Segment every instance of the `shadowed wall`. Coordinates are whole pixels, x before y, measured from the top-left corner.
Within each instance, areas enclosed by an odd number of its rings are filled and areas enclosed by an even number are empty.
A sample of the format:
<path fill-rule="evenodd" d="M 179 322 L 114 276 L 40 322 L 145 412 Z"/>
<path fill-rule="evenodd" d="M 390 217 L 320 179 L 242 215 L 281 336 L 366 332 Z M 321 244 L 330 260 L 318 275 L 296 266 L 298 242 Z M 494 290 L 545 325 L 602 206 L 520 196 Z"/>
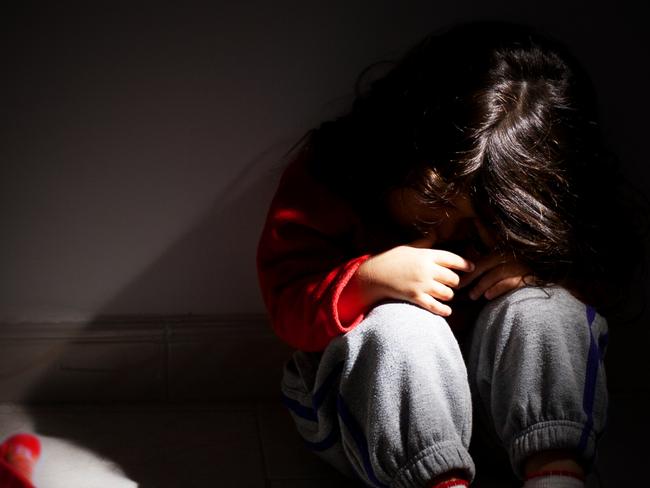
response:
<path fill-rule="evenodd" d="M 331 1 L 297 2 L 283 1 L 214 2 L 207 6 L 100 6 L 96 3 L 13 7 L 2 14 L 2 76 L 0 98 L 0 225 L 0 322 L 83 320 L 102 314 L 264 313 L 257 286 L 254 258 L 258 235 L 281 168 L 281 156 L 305 130 L 346 107 L 358 72 L 373 61 L 397 57 L 432 29 L 457 19 L 496 18 L 532 22 L 567 42 L 592 74 L 601 99 L 603 124 L 611 143 L 625 161 L 627 172 L 645 189 L 649 179 L 644 150 L 648 99 L 643 94 L 650 81 L 644 56 L 647 36 L 642 16 L 619 3 L 600 7 L 592 2 L 373 1 Z"/>

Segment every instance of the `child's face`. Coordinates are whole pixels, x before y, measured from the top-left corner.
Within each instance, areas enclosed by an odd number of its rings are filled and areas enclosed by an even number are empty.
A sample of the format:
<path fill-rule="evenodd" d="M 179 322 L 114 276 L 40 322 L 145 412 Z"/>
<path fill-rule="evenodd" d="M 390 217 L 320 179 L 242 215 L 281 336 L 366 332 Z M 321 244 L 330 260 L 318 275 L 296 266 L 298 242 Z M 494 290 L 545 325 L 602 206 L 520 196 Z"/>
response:
<path fill-rule="evenodd" d="M 431 222 L 430 226 L 424 227 L 429 233 L 435 235 L 435 242 L 440 245 L 470 243 L 478 241 L 487 249 L 493 249 L 496 240 L 492 231 L 480 220 L 473 207 L 471 200 L 465 195 L 461 195 L 455 199 L 450 207 L 443 209 L 433 209 L 422 204 L 419 200 L 415 191 L 409 188 L 401 188 L 393 191 L 389 196 L 389 209 L 391 215 L 399 225 L 407 229 L 414 229 L 414 225 L 419 221 Z"/>

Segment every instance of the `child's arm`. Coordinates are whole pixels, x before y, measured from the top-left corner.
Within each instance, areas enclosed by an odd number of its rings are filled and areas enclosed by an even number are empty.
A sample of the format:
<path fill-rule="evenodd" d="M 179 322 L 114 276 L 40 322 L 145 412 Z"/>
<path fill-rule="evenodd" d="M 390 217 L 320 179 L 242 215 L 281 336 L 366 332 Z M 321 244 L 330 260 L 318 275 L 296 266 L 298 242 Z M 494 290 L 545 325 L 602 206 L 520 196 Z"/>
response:
<path fill-rule="evenodd" d="M 460 279 L 452 269 L 472 271 L 472 263 L 448 251 L 430 249 L 434 242 L 434 238 L 424 238 L 410 244 L 395 247 L 375 256 L 353 252 L 349 241 L 360 224 L 356 215 L 348 205 L 310 177 L 299 160 L 286 169 L 269 210 L 265 226 L 258 245 L 257 262 L 258 276 L 262 294 L 276 334 L 286 342 L 297 349 L 313 351 L 323 350 L 333 338 L 350 330 L 361 322 L 371 307 L 382 299 L 391 298 L 409 301 L 439 315 L 446 316 L 451 313 L 451 308 L 439 301 L 451 299 Z"/>
<path fill-rule="evenodd" d="M 352 317 L 349 313 L 343 321 L 338 314 L 338 302 L 340 294 L 360 264 L 369 258 L 369 254 L 353 255 L 349 241 L 358 222 L 350 207 L 310 177 L 301 161 L 297 159 L 285 171 L 270 207 L 257 249 L 257 268 L 260 287 L 264 301 L 270 316 L 272 327 L 278 336 L 293 347 L 308 351 L 316 351 L 324 349 L 331 339 L 351 329 L 364 318 L 362 312 Z"/>
<path fill-rule="evenodd" d="M 452 288 L 457 288 L 460 282 L 460 276 L 452 270 L 471 272 L 474 268 L 473 263 L 451 252 L 431 248 L 435 243 L 435 237 L 424 237 L 409 244 L 395 247 L 364 261 L 358 268 L 342 292 L 338 303 L 340 320 L 346 320 L 366 311 L 374 304 L 384 299 L 395 299 L 409 301 L 437 315 L 448 316 L 452 313 L 452 308 L 441 302 L 451 300 L 454 295 Z"/>
<path fill-rule="evenodd" d="M 530 285 L 534 285 L 535 281 L 532 272 L 528 267 L 512 258 L 508 258 L 500 254 L 492 253 L 477 261 L 475 270 L 463 277 L 460 284 L 460 288 L 464 288 L 474 282 L 474 285 L 470 291 L 469 296 L 472 300 L 476 300 L 483 296 L 487 299 L 491 300 L 515 289 Z"/>

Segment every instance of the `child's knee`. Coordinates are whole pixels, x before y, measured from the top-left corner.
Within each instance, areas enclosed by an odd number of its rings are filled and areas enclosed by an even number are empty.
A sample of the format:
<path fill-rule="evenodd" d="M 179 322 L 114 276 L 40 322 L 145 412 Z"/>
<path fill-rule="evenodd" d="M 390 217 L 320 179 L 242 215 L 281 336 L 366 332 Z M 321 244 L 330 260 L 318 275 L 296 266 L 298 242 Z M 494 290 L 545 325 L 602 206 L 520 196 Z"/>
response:
<path fill-rule="evenodd" d="M 510 342 L 531 343 L 535 345 L 570 344 L 588 346 L 593 329 L 592 324 L 596 316 L 594 310 L 571 295 L 566 289 L 559 287 L 527 287 L 514 291 L 487 304 L 477 320 L 477 333 L 485 336 L 492 337 L 505 346 L 505 341 Z M 606 322 L 600 318 L 595 326 L 597 334 L 606 330 Z"/>
<path fill-rule="evenodd" d="M 349 334 L 351 340 L 361 342 L 366 349 L 376 349 L 394 356 L 411 357 L 424 350 L 429 354 L 453 355 L 461 359 L 458 343 L 445 319 L 411 303 L 394 301 L 381 303 L 370 311 L 364 322 Z"/>

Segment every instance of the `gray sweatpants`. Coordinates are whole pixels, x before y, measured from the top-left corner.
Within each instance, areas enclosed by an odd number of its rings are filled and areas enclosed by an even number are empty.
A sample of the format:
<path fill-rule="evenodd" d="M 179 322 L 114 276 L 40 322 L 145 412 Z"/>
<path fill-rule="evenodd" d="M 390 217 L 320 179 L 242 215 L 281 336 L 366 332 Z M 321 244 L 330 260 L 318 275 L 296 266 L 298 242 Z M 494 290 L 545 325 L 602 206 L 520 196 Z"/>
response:
<path fill-rule="evenodd" d="M 514 473 L 522 478 L 524 461 L 532 454 L 549 449 L 572 448 L 588 469 L 594 459 L 597 439 L 604 428 L 607 405 L 606 380 L 602 362 L 607 338 L 606 320 L 560 287 L 540 288 L 530 287 L 516 290 L 486 304 L 462 350 L 446 320 L 408 302 L 388 301 L 377 304 L 357 327 L 345 335 L 335 338 L 322 353 L 296 352 L 285 366 L 282 384 L 283 400 L 307 446 L 343 473 L 362 479 L 368 486 L 423 487 L 433 478 L 452 469 L 464 470 L 472 480 L 476 469 L 468 450 L 474 420 L 494 443 L 506 450 Z"/>

